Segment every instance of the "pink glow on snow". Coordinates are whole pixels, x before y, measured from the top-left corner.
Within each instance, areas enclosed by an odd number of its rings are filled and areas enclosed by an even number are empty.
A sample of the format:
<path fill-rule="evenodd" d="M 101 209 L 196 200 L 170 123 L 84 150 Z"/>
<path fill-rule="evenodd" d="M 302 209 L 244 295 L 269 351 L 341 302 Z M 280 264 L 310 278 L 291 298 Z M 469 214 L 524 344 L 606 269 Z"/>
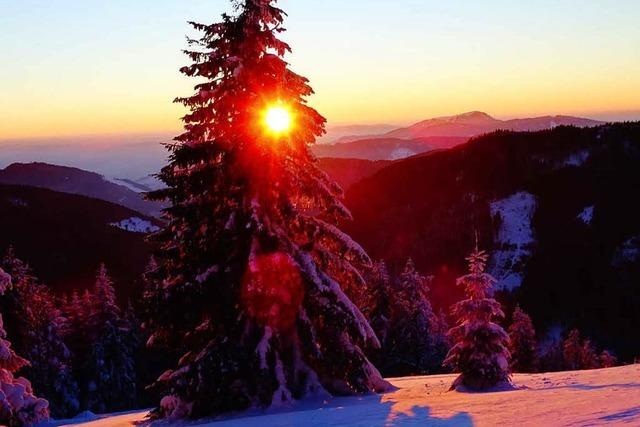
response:
<path fill-rule="evenodd" d="M 515 388 L 511 390 L 478 393 L 446 392 L 456 374 L 397 378 L 389 380 L 398 390 L 382 395 L 371 395 L 360 397 L 345 397 L 295 403 L 289 409 L 253 410 L 243 414 L 215 421 L 201 421 L 188 424 L 204 427 L 241 427 L 292 426 L 303 425 L 309 427 L 332 426 L 411 426 L 438 425 L 455 427 L 513 425 L 521 427 L 530 426 L 640 425 L 640 364 L 620 367 L 594 370 L 513 375 Z M 88 427 L 107 427 L 130 426 L 135 422 L 143 420 L 147 412 L 141 411 L 133 414 L 119 415 L 91 422 L 71 420 L 57 425 L 82 425 Z"/>

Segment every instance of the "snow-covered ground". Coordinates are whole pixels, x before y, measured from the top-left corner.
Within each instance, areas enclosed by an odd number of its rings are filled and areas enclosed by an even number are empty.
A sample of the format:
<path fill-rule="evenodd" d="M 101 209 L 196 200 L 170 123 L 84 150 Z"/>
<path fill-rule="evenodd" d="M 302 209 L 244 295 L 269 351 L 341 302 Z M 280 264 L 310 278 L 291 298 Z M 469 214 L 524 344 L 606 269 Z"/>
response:
<path fill-rule="evenodd" d="M 463 426 L 559 426 L 640 425 L 640 364 L 621 367 L 596 370 L 533 374 L 517 374 L 512 377 L 515 388 L 511 390 L 479 393 L 446 392 L 455 375 L 440 375 L 391 379 L 397 390 L 386 394 L 360 397 L 336 398 L 329 401 L 300 403 L 286 411 L 269 411 L 260 414 L 252 413 L 215 422 L 194 422 L 189 425 L 218 427 L 321 426 Z M 146 411 L 109 416 L 94 421 L 80 420 L 55 425 L 80 425 L 88 427 L 106 427 L 129 426 L 144 419 Z"/>
<path fill-rule="evenodd" d="M 585 207 L 578 215 L 577 218 L 581 221 L 586 225 L 590 225 L 593 219 L 594 207 L 593 205 Z"/>
<path fill-rule="evenodd" d="M 139 233 L 149 233 L 158 231 L 159 227 L 156 226 L 149 221 L 138 217 L 131 217 L 115 223 L 111 223 L 110 225 L 127 231 Z"/>
<path fill-rule="evenodd" d="M 583 165 L 589 158 L 590 154 L 588 150 L 583 150 L 572 154 L 565 159 L 563 163 L 563 167 L 578 167 Z"/>
<path fill-rule="evenodd" d="M 489 269 L 490 273 L 497 279 L 496 289 L 504 289 L 511 290 L 520 286 L 522 282 L 524 266 L 531 256 L 532 252 L 532 247 L 535 242 L 532 224 L 532 220 L 536 207 L 536 200 L 535 195 L 522 191 L 500 200 L 495 201 L 490 204 L 490 210 L 492 217 L 500 217 L 500 223 L 496 238 L 496 249 L 492 252 Z"/>
<path fill-rule="evenodd" d="M 640 261 L 640 234 L 629 237 L 616 250 L 613 257 L 613 265 L 618 266 L 627 263 L 631 263 Z"/>
<path fill-rule="evenodd" d="M 410 157 L 418 153 L 408 148 L 399 147 L 399 148 L 394 149 L 391 153 L 389 157 L 389 160 L 398 160 Z"/>

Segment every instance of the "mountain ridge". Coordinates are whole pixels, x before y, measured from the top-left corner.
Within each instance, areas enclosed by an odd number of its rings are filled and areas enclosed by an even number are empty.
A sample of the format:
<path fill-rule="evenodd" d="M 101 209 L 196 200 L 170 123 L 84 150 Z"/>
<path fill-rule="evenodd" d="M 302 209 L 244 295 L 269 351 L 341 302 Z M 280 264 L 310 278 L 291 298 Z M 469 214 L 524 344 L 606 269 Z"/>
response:
<path fill-rule="evenodd" d="M 157 220 L 118 204 L 81 195 L 59 192 L 43 188 L 20 185 L 0 184 L 0 256 L 10 245 L 14 247 L 17 256 L 29 264 L 37 277 L 58 294 L 85 289 L 93 285 L 97 268 L 101 262 L 105 263 L 117 286 L 119 298 L 123 301 L 138 294 L 140 290 L 140 277 L 151 254 L 153 246 L 146 239 L 146 233 L 121 227 L 120 223 L 129 220 L 145 221 L 154 226 L 161 225 Z"/>
<path fill-rule="evenodd" d="M 550 115 L 535 117 L 504 120 L 497 119 L 484 112 L 476 110 L 450 116 L 442 116 L 426 119 L 409 126 L 395 129 L 378 135 L 344 136 L 336 140 L 331 144 L 323 143 L 314 145 L 310 148 L 317 157 L 348 158 L 354 158 L 372 160 L 396 160 L 422 154 L 434 149 L 447 149 L 466 142 L 471 138 L 499 130 L 524 131 L 535 131 L 554 128 L 560 126 L 592 127 L 604 124 L 604 122 L 585 118 L 563 115 Z"/>
<path fill-rule="evenodd" d="M 431 136 L 461 136 L 472 137 L 498 130 L 527 131 L 541 130 L 563 125 L 582 127 L 590 127 L 604 124 L 604 122 L 586 118 L 564 115 L 550 115 L 504 120 L 497 119 L 484 112 L 478 111 L 472 111 L 450 116 L 442 116 L 424 120 L 407 127 L 394 130 L 384 134 L 385 137 L 408 138 L 417 138 Z"/>
<path fill-rule="evenodd" d="M 41 162 L 32 162 L 30 163 L 13 163 L 0 171 L 0 183 L 38 187 L 71 194 L 76 194 L 107 201 L 121 205 L 150 216 L 158 216 L 163 207 L 161 203 L 145 200 L 143 195 L 123 185 L 112 182 L 97 173 L 74 167 L 57 165 Z"/>

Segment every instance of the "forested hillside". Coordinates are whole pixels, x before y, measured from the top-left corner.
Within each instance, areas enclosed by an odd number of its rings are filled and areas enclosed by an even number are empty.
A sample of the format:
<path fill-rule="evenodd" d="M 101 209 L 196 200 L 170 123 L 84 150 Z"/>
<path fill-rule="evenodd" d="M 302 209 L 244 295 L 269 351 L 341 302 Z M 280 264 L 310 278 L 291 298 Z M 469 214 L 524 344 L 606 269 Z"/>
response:
<path fill-rule="evenodd" d="M 123 301 L 134 294 L 139 288 L 142 273 L 151 253 L 151 247 L 145 240 L 146 232 L 154 229 L 158 223 L 154 220 L 122 206 L 95 199 L 26 186 L 0 185 L 0 252 L 4 253 L 9 246 L 13 246 L 17 255 L 30 264 L 39 278 L 57 293 L 67 292 L 76 289 L 85 289 L 93 284 L 98 266 L 103 262 L 108 266 L 118 288 L 118 295 Z"/>
<path fill-rule="evenodd" d="M 465 145 L 396 162 L 351 187 L 347 194 L 347 205 L 355 217 L 346 230 L 376 258 L 383 258 L 397 269 L 411 256 L 420 270 L 433 276 L 432 289 L 435 307 L 446 307 L 461 296 L 453 281 L 464 269 L 463 255 L 473 246 L 476 231 L 482 246 L 492 252 L 489 269 L 499 280 L 498 287 L 510 292 L 509 301 L 517 300 L 532 316 L 541 332 L 557 325 L 561 328 L 579 327 L 601 344 L 613 348 L 628 359 L 640 353 L 640 342 L 629 339 L 640 326 L 640 297 L 637 288 L 640 278 L 640 207 L 634 200 L 640 188 L 640 123 L 626 123 L 589 128 L 562 127 L 538 132 L 497 132 L 474 139 Z"/>

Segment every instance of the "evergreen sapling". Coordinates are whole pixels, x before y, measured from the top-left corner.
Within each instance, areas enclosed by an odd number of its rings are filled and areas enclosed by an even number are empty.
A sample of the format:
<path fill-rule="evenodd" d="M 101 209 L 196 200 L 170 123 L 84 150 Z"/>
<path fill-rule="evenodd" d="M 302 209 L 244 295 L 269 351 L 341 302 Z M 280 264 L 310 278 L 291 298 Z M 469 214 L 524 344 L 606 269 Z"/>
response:
<path fill-rule="evenodd" d="M 452 384 L 451 389 L 464 388 L 474 390 L 480 390 L 489 388 L 509 382 L 509 337 L 502 327 L 492 320 L 499 318 L 504 318 L 504 314 L 499 303 L 491 297 L 492 287 L 497 280 L 484 271 L 488 257 L 486 253 L 476 248 L 467 259 L 470 273 L 457 279 L 457 284 L 465 287 L 466 299 L 454 304 L 452 311 L 457 320 L 457 325 L 450 329 L 448 334 L 454 344 L 448 354 L 444 363 L 461 373 Z"/>

